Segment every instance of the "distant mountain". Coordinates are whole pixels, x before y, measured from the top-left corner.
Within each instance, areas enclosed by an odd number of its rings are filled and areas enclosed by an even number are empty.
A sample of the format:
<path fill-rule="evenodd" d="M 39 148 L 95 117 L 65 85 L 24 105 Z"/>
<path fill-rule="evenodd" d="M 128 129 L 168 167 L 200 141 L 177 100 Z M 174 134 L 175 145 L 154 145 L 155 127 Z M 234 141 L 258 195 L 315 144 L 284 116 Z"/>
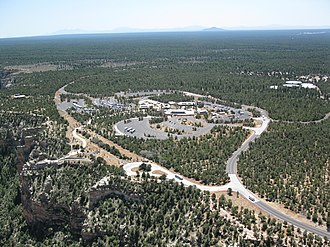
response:
<path fill-rule="evenodd" d="M 83 34 L 90 33 L 90 32 L 85 30 L 79 29 L 65 29 L 61 30 L 58 30 L 58 31 L 47 34 L 48 35 L 59 35 L 74 34 Z"/>
<path fill-rule="evenodd" d="M 67 35 L 90 34 L 98 34 L 121 33 L 131 33 L 154 32 L 210 32 L 233 31 L 241 31 L 264 30 L 324 30 L 330 30 L 330 26 L 289 26 L 271 25 L 266 26 L 252 26 L 226 27 L 222 28 L 214 27 L 207 28 L 202 26 L 193 26 L 170 28 L 142 28 L 120 27 L 109 30 L 95 30 L 73 29 L 66 29 L 46 34 L 40 34 L 36 35 L 26 36 L 24 37 L 31 37 L 61 35 Z M 19 37 L 21 36 L 13 36 L 12 38 Z M 9 38 L 11 37 L 0 37 L 1 38 Z"/>
<path fill-rule="evenodd" d="M 192 32 L 199 31 L 203 30 L 204 27 L 198 26 L 189 26 L 187 27 L 167 28 L 155 28 L 151 29 L 143 28 L 120 27 L 110 30 L 89 30 L 73 29 L 61 30 L 48 34 L 49 35 L 53 35 L 74 34 L 90 34 L 111 33 L 130 33 L 151 32 Z"/>
<path fill-rule="evenodd" d="M 210 27 L 212 28 L 207 28 L 202 30 L 202 31 L 215 32 L 221 31 L 225 31 L 225 29 L 214 27 Z"/>

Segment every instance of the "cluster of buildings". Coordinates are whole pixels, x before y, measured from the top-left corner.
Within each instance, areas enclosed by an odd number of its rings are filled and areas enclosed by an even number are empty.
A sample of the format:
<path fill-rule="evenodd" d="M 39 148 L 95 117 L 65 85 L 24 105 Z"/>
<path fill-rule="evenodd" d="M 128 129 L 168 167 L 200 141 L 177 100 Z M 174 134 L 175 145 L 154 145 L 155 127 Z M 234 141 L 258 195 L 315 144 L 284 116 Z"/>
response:
<path fill-rule="evenodd" d="M 109 107 L 113 109 L 120 110 L 126 109 L 128 107 L 124 104 L 123 104 L 111 99 L 100 99 L 94 102 L 95 104 L 100 106 Z"/>
<path fill-rule="evenodd" d="M 143 99 L 139 101 L 139 109 L 143 110 L 144 109 L 152 109 L 159 110 L 159 111 L 163 109 L 169 109 L 172 107 L 168 104 L 165 104 L 154 100 L 148 99 Z"/>
<path fill-rule="evenodd" d="M 215 121 L 225 121 L 238 120 L 242 120 L 247 119 L 250 117 L 248 112 L 243 110 L 227 106 L 221 105 L 216 103 L 212 103 L 204 101 L 205 102 L 202 102 L 204 106 L 204 108 L 211 112 L 212 116 L 211 119 Z"/>
<path fill-rule="evenodd" d="M 300 81 L 286 81 L 286 83 L 282 85 L 285 87 L 299 87 L 303 88 L 316 89 L 317 87 L 317 86 L 311 83 L 304 83 Z"/>
<path fill-rule="evenodd" d="M 143 99 L 139 101 L 139 109 L 143 110 L 144 109 L 154 109 L 159 111 L 163 110 L 165 115 L 168 116 L 193 116 L 195 115 L 195 111 L 193 107 L 197 106 L 196 105 L 196 102 L 178 102 L 170 101 L 167 103 L 162 103 L 154 100 L 148 99 Z"/>
<path fill-rule="evenodd" d="M 286 81 L 283 85 L 283 87 L 292 88 L 302 88 L 313 89 L 317 89 L 317 86 L 315 84 L 311 83 L 304 83 L 300 81 Z M 278 89 L 278 86 L 276 85 L 274 85 L 269 87 L 272 89 Z"/>
<path fill-rule="evenodd" d="M 300 76 L 299 79 L 305 81 L 312 82 L 316 82 L 316 83 L 320 81 L 322 81 L 327 82 L 330 77 L 327 75 L 315 75 L 317 76 L 312 75 L 308 75 L 306 76 Z"/>
<path fill-rule="evenodd" d="M 167 103 L 162 103 L 154 100 L 146 99 L 141 99 L 138 106 L 140 110 L 147 109 L 154 109 L 159 111 L 163 111 L 166 116 L 195 116 L 196 114 L 201 115 L 206 115 L 210 113 L 215 120 L 220 120 L 229 121 L 232 119 L 248 118 L 248 113 L 244 112 L 239 109 L 237 109 L 230 107 L 212 103 L 204 101 L 196 102 L 177 102 L 171 101 Z"/>
<path fill-rule="evenodd" d="M 95 111 L 95 109 L 87 107 L 84 106 L 84 103 L 82 100 L 83 103 L 81 105 L 80 103 L 82 102 L 72 101 L 72 108 L 77 112 L 81 113 L 85 113 L 90 114 Z"/>

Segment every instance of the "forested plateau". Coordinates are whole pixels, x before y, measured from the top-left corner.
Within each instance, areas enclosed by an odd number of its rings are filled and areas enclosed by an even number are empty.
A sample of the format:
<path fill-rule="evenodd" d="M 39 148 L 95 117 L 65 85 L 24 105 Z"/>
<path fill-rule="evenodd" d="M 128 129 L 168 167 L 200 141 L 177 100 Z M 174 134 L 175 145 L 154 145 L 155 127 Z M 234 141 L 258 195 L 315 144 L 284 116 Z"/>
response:
<path fill-rule="evenodd" d="M 247 208 L 233 204 L 233 197 L 203 192 L 193 187 L 184 187 L 176 182 L 153 178 L 144 172 L 137 177 L 127 177 L 121 167 L 106 166 L 103 159 L 90 157 L 90 163 L 68 162 L 56 162 L 73 148 L 68 142 L 69 123 L 61 115 L 54 104 L 54 95 L 63 85 L 72 95 L 61 96 L 62 100 L 82 98 L 91 105 L 90 97 L 105 98 L 120 92 L 125 93 L 156 90 L 187 91 L 221 99 L 229 105 L 252 105 L 267 110 L 272 121 L 268 129 L 239 159 L 238 172 L 243 183 L 261 198 L 281 205 L 323 227 L 330 229 L 329 166 L 330 122 L 325 116 L 329 112 L 330 78 L 330 30 L 324 30 L 309 35 L 300 30 L 282 31 L 259 31 L 239 32 L 72 35 L 7 39 L 0 39 L 0 194 L 2 199 L 0 209 L 0 246 L 36 245 L 41 246 L 218 246 L 234 245 L 249 246 L 329 246 L 328 239 L 317 236 L 265 215 L 254 208 Z M 226 160 L 250 133 L 239 127 L 219 127 L 207 135 L 191 139 L 141 140 L 115 136 L 112 127 L 116 122 L 133 117 L 143 117 L 149 114 L 159 116 L 158 112 L 138 113 L 129 112 L 123 113 L 100 107 L 91 115 L 68 111 L 70 115 L 91 130 L 132 151 L 204 184 L 223 184 L 229 181 L 224 167 Z M 287 80 L 298 80 L 315 84 L 318 89 L 290 88 L 282 86 Z M 155 97 L 161 101 L 191 99 L 180 95 L 173 94 Z M 44 159 L 51 161 L 35 170 L 26 165 L 29 160 L 37 164 Z M 107 182 L 105 187 L 99 186 L 105 177 Z M 113 153 L 119 157 L 118 150 L 110 147 Z M 25 95 L 19 99 L 14 95 Z"/>

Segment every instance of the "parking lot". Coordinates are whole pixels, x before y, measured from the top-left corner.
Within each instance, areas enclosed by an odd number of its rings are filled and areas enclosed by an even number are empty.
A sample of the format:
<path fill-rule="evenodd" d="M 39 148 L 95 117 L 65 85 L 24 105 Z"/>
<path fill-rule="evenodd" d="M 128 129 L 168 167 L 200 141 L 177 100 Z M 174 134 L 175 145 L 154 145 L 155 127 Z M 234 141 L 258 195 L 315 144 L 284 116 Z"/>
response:
<path fill-rule="evenodd" d="M 137 118 L 129 119 L 129 121 L 121 121 L 116 124 L 116 127 L 122 134 L 133 137 L 149 139 L 158 139 L 162 140 L 170 138 L 167 132 L 157 129 L 151 128 L 149 122 L 150 117 L 141 120 L 140 122 Z M 166 121 L 161 124 L 165 127 L 171 128 L 172 129 L 176 129 L 184 132 L 182 135 L 170 134 L 174 137 L 180 138 L 187 137 L 198 136 L 209 133 L 209 132 L 216 124 L 203 123 L 204 127 L 197 127 L 196 130 L 193 130 L 193 126 L 182 124 L 180 120 L 185 119 L 188 121 L 195 122 L 200 122 L 200 120 L 197 120 L 193 117 L 171 117 Z M 136 130 L 133 132 L 132 130 Z"/>
<path fill-rule="evenodd" d="M 125 121 L 121 121 L 116 124 L 117 129 L 122 133 L 128 136 L 140 138 L 157 139 L 163 140 L 168 138 L 167 133 L 164 132 L 159 130 L 153 129 L 151 128 L 149 124 L 149 119 L 151 118 L 145 118 L 141 121 L 138 120 L 138 118 L 134 118 L 128 120 L 126 124 Z M 129 131 L 125 130 L 125 128 L 131 128 L 135 130 L 134 134 Z"/>
<path fill-rule="evenodd" d="M 59 109 L 65 111 L 71 108 L 75 108 L 76 109 L 85 107 L 85 103 L 84 99 L 81 99 L 77 100 L 79 99 L 73 100 L 74 99 L 67 101 L 65 101 L 61 102 L 58 106 Z"/>

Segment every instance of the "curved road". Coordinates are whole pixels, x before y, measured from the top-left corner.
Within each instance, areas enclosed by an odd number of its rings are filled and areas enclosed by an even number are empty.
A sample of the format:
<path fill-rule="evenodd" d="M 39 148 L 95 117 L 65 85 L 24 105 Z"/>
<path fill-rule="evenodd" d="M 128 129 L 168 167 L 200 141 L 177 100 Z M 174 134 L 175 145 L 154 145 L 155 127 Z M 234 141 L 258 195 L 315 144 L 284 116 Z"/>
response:
<path fill-rule="evenodd" d="M 249 148 L 249 144 L 261 135 L 267 128 L 270 121 L 267 111 L 260 108 L 251 107 L 257 109 L 261 113 L 262 117 L 256 119 L 262 121 L 262 125 L 258 128 L 244 127 L 247 129 L 251 130 L 252 134 L 248 138 L 233 154 L 228 160 L 226 170 L 231 181 L 227 184 L 222 186 L 207 186 L 195 183 L 158 165 L 152 163 L 151 173 L 156 170 L 161 171 L 166 174 L 167 179 L 173 179 L 187 186 L 195 186 L 200 189 L 212 192 L 221 191 L 225 191 L 229 188 L 240 193 L 243 196 L 252 202 L 257 207 L 261 210 L 279 219 L 287 222 L 297 227 L 308 231 L 317 235 L 330 238 L 330 232 L 320 229 L 299 221 L 287 215 L 272 207 L 265 202 L 258 199 L 257 196 L 244 187 L 237 176 L 237 161 L 240 154 Z M 139 166 L 142 162 L 124 164 L 124 169 L 129 176 L 136 175 L 136 172 L 132 172 L 132 169 Z M 87 145 L 86 139 L 77 134 L 77 127 L 73 132 L 73 136 L 81 142 L 83 147 Z M 330 117 L 330 112 L 323 119 L 313 122 L 320 122 Z M 60 89 L 63 93 L 65 86 Z"/>
<path fill-rule="evenodd" d="M 238 192 L 252 203 L 261 210 L 267 213 L 272 216 L 295 226 L 302 229 L 318 235 L 324 237 L 330 238 L 330 232 L 314 227 L 313 226 L 295 219 L 285 214 L 274 208 L 265 202 L 261 200 L 244 186 L 240 181 L 237 175 L 237 161 L 240 154 L 248 149 L 250 143 L 255 141 L 267 128 L 270 121 L 268 114 L 265 110 L 259 108 L 255 108 L 260 111 L 263 116 L 255 119 L 262 121 L 262 126 L 255 128 L 245 127 L 253 132 L 244 143 L 233 154 L 228 160 L 226 170 L 231 181 L 227 184 L 222 186 L 207 186 L 199 184 L 185 178 L 179 174 L 170 171 L 158 165 L 151 163 L 151 174 L 154 176 L 161 176 L 152 174 L 152 172 L 156 170 L 161 171 L 166 174 L 167 179 L 173 179 L 178 182 L 180 182 L 187 186 L 195 186 L 200 189 L 212 192 L 221 191 L 227 191 L 229 187 L 234 191 Z M 132 169 L 138 167 L 143 162 L 135 162 L 133 163 L 129 163 L 123 166 L 124 170 L 126 171 L 127 175 L 132 176 L 136 175 L 136 172 L 132 172 Z"/>
<path fill-rule="evenodd" d="M 323 237 L 330 237 L 330 232 L 317 228 L 305 223 L 295 219 L 285 214 L 269 205 L 264 201 L 256 199 L 258 198 L 253 193 L 246 189 L 240 181 L 237 176 L 237 161 L 240 154 L 248 149 L 249 143 L 253 142 L 257 138 L 259 138 L 262 132 L 266 130 L 270 120 L 268 116 L 263 118 L 264 119 L 263 124 L 260 129 L 255 131 L 242 145 L 239 149 L 235 151 L 231 158 L 227 162 L 227 172 L 231 180 L 230 184 L 234 182 L 235 186 L 232 190 L 237 191 L 241 194 L 246 198 L 252 202 L 250 198 L 253 198 L 253 202 L 256 207 L 265 212 L 279 219 L 287 222 L 297 227 L 308 231 Z"/>
<path fill-rule="evenodd" d="M 278 120 L 270 119 L 274 122 L 287 123 L 298 123 L 305 124 L 320 123 L 330 118 L 330 112 L 329 112 L 322 118 L 317 120 L 309 121 L 292 121 Z"/>

